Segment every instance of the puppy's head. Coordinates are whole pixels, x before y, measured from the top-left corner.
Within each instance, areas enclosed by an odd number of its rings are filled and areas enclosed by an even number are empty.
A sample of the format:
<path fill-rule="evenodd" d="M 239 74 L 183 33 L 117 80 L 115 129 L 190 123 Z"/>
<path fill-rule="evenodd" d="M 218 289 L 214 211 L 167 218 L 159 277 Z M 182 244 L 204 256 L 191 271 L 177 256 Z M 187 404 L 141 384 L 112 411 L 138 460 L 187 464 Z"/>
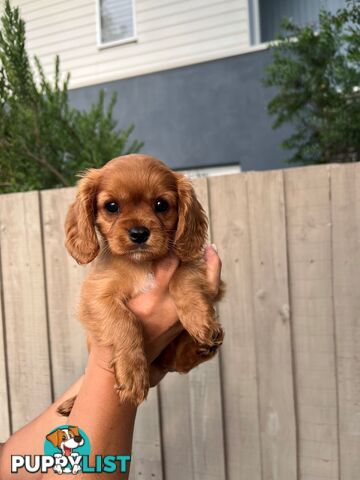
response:
<path fill-rule="evenodd" d="M 77 262 L 82 264 L 91 262 L 100 251 L 98 235 L 101 237 L 105 254 L 125 256 L 134 261 L 152 260 L 163 257 L 171 250 L 183 261 L 191 260 L 199 256 L 206 238 L 207 222 L 204 212 L 196 197 L 191 183 L 182 175 L 173 172 L 160 161 L 148 156 L 136 154 L 117 158 L 109 162 L 102 169 L 89 169 L 78 183 L 78 192 L 75 202 L 70 206 L 65 223 L 67 249 Z"/>

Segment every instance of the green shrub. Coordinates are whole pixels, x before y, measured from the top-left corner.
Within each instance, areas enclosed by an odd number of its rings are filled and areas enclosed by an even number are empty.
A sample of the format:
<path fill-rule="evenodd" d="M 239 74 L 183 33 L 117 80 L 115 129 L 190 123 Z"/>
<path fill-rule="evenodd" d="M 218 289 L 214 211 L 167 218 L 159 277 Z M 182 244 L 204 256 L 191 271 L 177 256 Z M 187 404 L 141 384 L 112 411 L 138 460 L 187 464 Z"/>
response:
<path fill-rule="evenodd" d="M 69 105 L 68 92 L 69 74 L 64 81 L 60 81 L 60 61 L 56 56 L 54 81 L 47 80 L 39 60 L 35 57 L 35 72 L 31 67 L 25 44 L 25 24 L 20 16 L 19 9 L 11 7 L 9 0 L 6 0 L 4 13 L 1 19 L 0 32 L 0 193 L 67 186 L 74 183 L 76 173 L 89 167 L 100 167 L 110 159 L 123 154 L 139 151 L 143 144 L 135 140 L 129 143 L 129 138 L 134 128 L 132 125 L 122 130 L 117 129 L 117 123 L 113 117 L 113 109 L 116 102 L 116 95 L 112 96 L 110 101 L 106 103 L 104 92 L 100 92 L 97 102 L 87 111 L 79 111 Z"/>
<path fill-rule="evenodd" d="M 317 25 L 298 26 L 289 19 L 283 19 L 282 26 L 285 33 L 270 47 L 273 53 L 273 62 L 267 69 L 264 85 L 277 87 L 276 94 L 268 105 L 268 112 L 276 117 L 272 127 L 277 128 L 286 123 L 291 123 L 294 127 L 294 133 L 283 142 L 283 147 L 292 151 L 292 155 L 289 161 L 305 164 L 356 161 L 360 161 L 360 6 L 358 1 L 350 1 L 345 8 L 338 10 L 335 15 L 322 9 Z"/>

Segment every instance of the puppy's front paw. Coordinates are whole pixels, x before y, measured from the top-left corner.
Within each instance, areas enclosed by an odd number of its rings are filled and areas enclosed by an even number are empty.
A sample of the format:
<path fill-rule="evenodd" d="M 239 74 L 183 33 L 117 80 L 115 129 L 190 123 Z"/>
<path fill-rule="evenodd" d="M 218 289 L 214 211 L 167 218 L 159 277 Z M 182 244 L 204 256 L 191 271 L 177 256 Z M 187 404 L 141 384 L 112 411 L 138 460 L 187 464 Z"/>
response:
<path fill-rule="evenodd" d="M 173 371 L 174 370 L 180 373 L 186 373 L 202 363 L 212 359 L 215 355 L 222 342 L 224 333 L 221 327 L 214 331 L 210 342 L 206 344 L 200 344 L 190 336 L 187 332 L 182 334 L 182 336 L 177 339 L 175 357 L 173 361 L 174 365 Z M 165 354 L 164 359 L 161 355 L 160 360 L 172 360 L 171 356 Z"/>
<path fill-rule="evenodd" d="M 211 328 L 209 334 L 210 332 L 209 338 L 210 342 L 208 343 L 208 347 L 217 349 L 218 348 L 222 345 L 224 337 L 224 331 L 222 327 L 219 323 L 216 323 L 213 328 Z"/>
<path fill-rule="evenodd" d="M 128 401 L 136 405 L 140 404 L 147 398 L 148 392 L 150 385 L 149 380 L 147 377 L 137 374 L 129 375 L 126 379 L 122 378 L 121 383 L 115 385 L 115 389 L 117 390 L 120 400 L 121 401 Z"/>
<path fill-rule="evenodd" d="M 128 401 L 136 405 L 138 405 L 146 399 L 150 386 L 148 369 L 146 364 L 133 365 L 131 370 L 130 368 L 125 369 L 121 366 L 119 367 L 115 362 L 114 366 L 116 379 L 117 382 L 115 386 L 121 401 Z"/>
<path fill-rule="evenodd" d="M 204 348 L 211 349 L 209 350 L 215 351 L 222 345 L 224 336 L 224 332 L 221 325 L 217 322 L 202 326 L 193 334 L 192 334 L 200 345 Z"/>
<path fill-rule="evenodd" d="M 223 342 L 224 336 L 224 332 L 221 325 L 217 324 L 216 327 L 209 332 L 209 336 L 207 341 L 198 345 L 197 353 L 200 357 L 204 357 L 205 359 L 210 358 L 215 354 Z"/>

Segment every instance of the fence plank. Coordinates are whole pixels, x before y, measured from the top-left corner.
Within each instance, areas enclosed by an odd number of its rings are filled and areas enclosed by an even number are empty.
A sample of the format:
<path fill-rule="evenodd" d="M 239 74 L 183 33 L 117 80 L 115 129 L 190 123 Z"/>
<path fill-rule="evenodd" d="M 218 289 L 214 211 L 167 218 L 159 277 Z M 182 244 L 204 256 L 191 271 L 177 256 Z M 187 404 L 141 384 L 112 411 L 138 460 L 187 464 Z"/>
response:
<path fill-rule="evenodd" d="M 51 391 L 45 293 L 39 202 L 38 191 L 29 193 L 3 195 L 0 199 L 0 237 L 5 319 L 6 328 L 9 377 L 13 428 L 16 430 L 31 420 L 51 403 Z"/>
<path fill-rule="evenodd" d="M 299 462 L 300 478 L 338 479 L 338 459 L 337 406 L 333 315 L 332 298 L 331 230 L 329 178 L 327 166 L 292 169 L 284 172 L 285 178 L 288 238 L 289 273 L 291 288 L 292 321 L 294 334 L 294 353 L 296 369 L 296 384 L 298 411 L 299 449 Z"/>
<path fill-rule="evenodd" d="M 221 368 L 223 388 L 227 480 L 261 480 L 261 461 L 258 412 L 258 400 L 256 378 L 256 366 L 251 273 L 247 194 L 244 175 L 230 175 L 222 177 L 209 178 L 212 239 L 218 247 L 223 266 L 223 276 L 227 285 L 227 294 L 219 306 L 219 314 L 225 329 L 225 341 L 221 351 Z"/>
<path fill-rule="evenodd" d="M 360 170 L 357 164 L 342 166 L 335 166 L 331 168 L 331 199 L 333 230 L 333 242 L 332 246 L 334 283 L 334 307 L 336 331 L 338 392 L 339 408 L 340 471 L 340 479 L 345 480 L 358 480 L 360 470 L 360 326 L 360 296 L 359 292 L 360 278 L 360 264 L 359 260 L 360 242 Z"/>
<path fill-rule="evenodd" d="M 131 480 L 139 479 L 159 480 L 163 479 L 161 452 L 160 426 L 158 388 L 151 389 L 147 400 L 139 407 L 136 420 L 134 433 L 130 477 Z"/>
<path fill-rule="evenodd" d="M 297 455 L 292 359 L 286 245 L 286 232 L 283 185 L 283 171 L 272 171 L 247 174 L 253 281 L 253 295 L 255 319 L 259 393 L 259 409 L 261 432 L 263 479 L 280 479 L 293 480 L 297 479 Z"/>
<path fill-rule="evenodd" d="M 5 353 L 6 339 L 4 329 L 4 321 L 2 309 L 3 302 L 2 293 L 2 288 L 1 269 L 0 272 L 0 442 L 4 442 L 8 438 L 10 434 L 10 422 L 9 413 L 8 394 L 6 374 L 6 358 Z"/>
<path fill-rule="evenodd" d="M 191 422 L 189 390 L 189 375 L 180 375 L 176 373 L 168 373 L 159 386 L 160 395 L 161 415 L 161 432 L 164 470 L 164 478 L 167 480 L 194 480 L 193 473 L 193 468 Z"/>
<path fill-rule="evenodd" d="M 193 466 L 194 474 L 194 480 L 206 480 L 210 479 L 225 480 L 225 470 L 222 405 L 219 360 L 219 354 L 214 359 L 196 368 L 189 373 L 189 383 L 190 405 L 191 421 Z M 209 217 L 209 210 L 208 187 L 206 178 L 194 180 L 194 184 L 197 196 Z"/>
<path fill-rule="evenodd" d="M 180 480 L 184 478 L 198 480 L 215 478 L 221 480 L 225 478 L 225 469 L 220 378 L 219 365 L 219 360 L 217 356 L 211 361 L 201 365 L 185 376 L 174 374 L 168 375 L 161 384 L 161 415 L 163 419 L 162 432 L 164 459 L 165 479 Z M 208 214 L 208 202 L 207 180 L 202 178 L 194 181 L 194 186 L 199 200 Z M 182 447 L 187 444 L 187 451 Z M 181 415 L 175 414 L 179 411 Z"/>
<path fill-rule="evenodd" d="M 87 357 L 87 351 L 84 331 L 80 324 L 75 318 L 75 312 L 80 286 L 86 274 L 86 267 L 77 265 L 67 252 L 64 245 L 64 222 L 68 206 L 75 198 L 75 188 L 66 189 L 57 189 L 41 192 L 41 199 L 44 239 L 44 250 L 46 270 L 47 292 L 49 311 L 49 322 L 54 391 L 56 397 L 63 393 L 84 371 Z"/>

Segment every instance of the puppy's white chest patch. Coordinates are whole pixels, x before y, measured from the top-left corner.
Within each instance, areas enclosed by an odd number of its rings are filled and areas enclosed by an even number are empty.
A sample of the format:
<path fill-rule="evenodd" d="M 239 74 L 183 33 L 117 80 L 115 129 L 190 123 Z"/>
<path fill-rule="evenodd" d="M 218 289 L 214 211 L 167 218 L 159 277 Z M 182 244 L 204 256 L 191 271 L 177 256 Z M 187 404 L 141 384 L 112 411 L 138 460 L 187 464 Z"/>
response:
<path fill-rule="evenodd" d="M 144 293 L 154 288 L 156 282 L 155 281 L 155 277 L 153 272 L 149 272 L 145 277 L 144 280 L 137 288 L 136 294 L 143 293 Z"/>

